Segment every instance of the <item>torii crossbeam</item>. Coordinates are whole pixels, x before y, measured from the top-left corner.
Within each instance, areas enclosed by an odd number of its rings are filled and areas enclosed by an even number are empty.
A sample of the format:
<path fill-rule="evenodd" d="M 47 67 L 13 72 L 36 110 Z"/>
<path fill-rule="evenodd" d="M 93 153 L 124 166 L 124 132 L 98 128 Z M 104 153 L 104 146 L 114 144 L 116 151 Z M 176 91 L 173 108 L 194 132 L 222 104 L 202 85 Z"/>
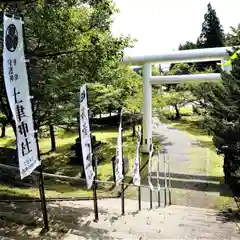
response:
<path fill-rule="evenodd" d="M 220 48 L 212 48 L 200 49 L 188 50 L 174 51 L 170 53 L 164 53 L 156 55 L 134 56 L 127 56 L 123 58 L 123 62 L 127 64 L 144 64 L 144 72 L 143 76 L 144 80 L 144 90 L 143 131 L 143 140 L 142 153 L 149 153 L 149 150 L 152 143 L 152 84 L 170 84 L 179 83 L 202 82 L 216 82 L 221 80 L 221 74 L 219 73 L 194 74 L 186 75 L 155 76 L 152 76 L 152 63 L 169 63 L 192 62 L 221 61 L 222 69 L 226 71 L 229 70 L 229 66 L 225 66 L 225 62 L 229 56 L 228 51 L 232 51 L 232 47 L 222 47 Z"/>

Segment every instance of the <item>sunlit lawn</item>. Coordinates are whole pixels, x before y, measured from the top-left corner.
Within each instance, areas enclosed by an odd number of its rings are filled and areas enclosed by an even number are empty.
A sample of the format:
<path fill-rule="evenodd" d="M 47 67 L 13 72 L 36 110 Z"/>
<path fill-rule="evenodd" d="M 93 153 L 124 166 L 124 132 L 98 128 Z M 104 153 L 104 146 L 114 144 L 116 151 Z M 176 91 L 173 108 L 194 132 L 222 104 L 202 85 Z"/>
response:
<path fill-rule="evenodd" d="M 77 134 L 66 132 L 61 129 L 57 129 L 56 134 L 56 140 L 57 150 L 54 152 L 50 152 L 50 138 L 41 138 L 39 142 L 41 154 L 41 159 L 44 166 L 44 171 L 55 174 L 65 175 L 75 177 L 80 176 L 81 168 L 78 166 L 73 166 L 69 164 L 69 156 L 74 156 L 74 151 L 70 151 L 70 147 L 75 143 L 75 139 L 79 136 Z M 96 140 L 102 142 L 103 144 L 99 151 L 99 153 L 103 159 L 98 167 L 98 179 L 103 180 L 112 180 L 113 178 L 112 159 L 116 152 L 117 129 L 111 128 L 113 129 L 106 129 L 93 131 L 93 135 L 96 136 Z M 70 186 L 69 184 L 59 183 L 49 184 L 49 180 L 46 184 L 46 197 L 73 196 L 87 196 L 92 195 L 92 192 L 82 188 Z M 123 132 L 123 148 L 124 156 L 128 157 L 129 161 L 129 171 L 126 175 L 131 176 L 132 172 L 132 167 L 135 155 L 136 139 L 131 136 L 131 131 L 127 130 Z M 19 195 L 38 196 L 38 189 L 32 188 L 9 188 L 8 186 L 0 185 L 0 192 L 5 192 L 12 196 Z M 0 147 L 10 148 L 14 148 L 15 146 L 14 134 L 10 128 L 8 128 L 6 133 L 8 137 L 0 139 Z M 104 189 L 100 189 L 98 194 L 114 194 L 109 192 Z M 107 187 L 110 188 L 111 184 Z"/>

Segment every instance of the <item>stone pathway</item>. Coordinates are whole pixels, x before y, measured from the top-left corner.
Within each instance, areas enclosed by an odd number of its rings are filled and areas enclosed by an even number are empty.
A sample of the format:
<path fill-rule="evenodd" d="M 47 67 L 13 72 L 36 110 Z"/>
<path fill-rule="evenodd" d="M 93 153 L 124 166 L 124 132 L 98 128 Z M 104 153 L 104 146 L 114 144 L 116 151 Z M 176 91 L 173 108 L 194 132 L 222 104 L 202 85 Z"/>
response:
<path fill-rule="evenodd" d="M 182 239 L 186 239 L 231 240 L 235 240 L 240 239 L 236 226 L 232 219 L 231 214 L 210 209 L 196 208 L 180 206 L 172 206 L 164 208 L 157 208 L 150 210 L 147 202 L 142 204 L 142 211 L 137 212 L 137 201 L 126 199 L 126 211 L 125 216 L 121 216 L 121 199 L 107 199 L 98 201 L 99 209 L 99 221 L 94 223 L 93 205 L 93 201 L 82 201 L 62 202 L 48 203 L 48 209 L 50 232 L 39 236 L 42 227 L 41 209 L 39 204 L 35 203 L 1 204 L 0 235 L 0 239 L 14 239 L 19 240 L 32 239 L 41 240 L 39 239 L 50 240 L 109 240 L 119 239 L 130 240 L 150 240 L 159 239 L 166 240 L 171 239 L 175 240 Z M 17 221 L 19 225 L 12 223 Z M 8 218 L 8 222 L 3 220 Z"/>
<path fill-rule="evenodd" d="M 125 202 L 127 207 L 125 216 L 120 216 L 119 214 L 120 200 L 112 199 L 107 200 L 102 200 L 99 202 L 100 210 L 108 212 L 104 214 L 101 214 L 98 223 L 90 222 L 92 217 L 93 216 L 87 217 L 83 220 L 86 226 L 93 229 L 99 229 L 98 232 L 91 231 L 93 235 L 89 234 L 86 238 L 72 238 L 81 234 L 81 230 L 70 231 L 65 237 L 64 240 L 84 239 L 139 239 L 143 240 L 152 239 L 197 239 L 236 240 L 240 237 L 236 231 L 236 226 L 231 222 L 227 222 L 224 214 L 213 210 L 176 206 L 172 206 L 165 208 L 160 208 L 151 210 L 147 210 L 147 205 L 143 203 L 143 209 L 140 213 L 133 210 L 137 208 L 136 201 L 128 200 Z M 86 206 L 90 203 L 79 203 L 79 206 Z M 74 203 L 67 203 L 68 206 L 74 206 Z M 103 238 L 100 237 L 102 232 L 106 234 Z M 66 203 L 60 203 L 61 205 L 65 205 Z"/>
<path fill-rule="evenodd" d="M 153 118 L 153 133 L 159 140 L 160 146 L 162 150 L 160 166 L 160 175 L 162 179 L 160 182 L 161 186 L 164 186 L 163 176 L 164 176 L 163 154 L 169 162 L 171 175 L 172 195 L 172 202 L 173 204 L 207 208 L 214 208 L 216 200 L 219 196 L 224 195 L 228 196 L 232 194 L 229 192 L 225 185 L 220 185 L 219 180 L 215 177 L 209 176 L 208 172 L 209 164 L 209 149 L 201 145 L 199 141 L 190 136 L 185 132 L 176 129 L 165 124 L 159 122 L 157 118 Z M 146 188 L 142 190 L 142 199 L 149 202 L 149 189 Z M 152 175 L 156 177 L 157 167 L 157 157 L 153 157 L 153 168 Z M 157 202 L 157 194 L 153 193 L 153 200 Z M 156 181 L 153 180 L 153 185 L 156 186 Z M 144 184 L 148 184 L 146 180 Z"/>

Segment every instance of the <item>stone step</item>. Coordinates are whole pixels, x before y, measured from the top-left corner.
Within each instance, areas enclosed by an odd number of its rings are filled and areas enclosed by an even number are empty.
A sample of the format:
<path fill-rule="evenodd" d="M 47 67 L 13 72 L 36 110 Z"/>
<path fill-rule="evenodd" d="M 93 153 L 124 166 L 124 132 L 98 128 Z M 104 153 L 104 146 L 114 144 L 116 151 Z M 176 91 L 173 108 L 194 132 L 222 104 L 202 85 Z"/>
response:
<path fill-rule="evenodd" d="M 111 231 L 104 235 L 102 233 L 96 234 L 89 233 L 84 236 L 81 236 L 82 232 L 83 231 L 76 231 L 75 229 L 74 233 L 68 233 L 61 239 L 64 240 L 98 240 L 113 239 L 117 239 L 136 240 L 134 239 L 139 240 L 141 236 L 140 237 L 127 232 L 115 231 Z M 143 237 L 142 239 L 144 239 Z"/>
<path fill-rule="evenodd" d="M 98 206 L 99 212 L 102 212 L 115 213 L 119 215 L 121 214 L 121 200 L 119 199 L 107 199 L 105 200 L 99 200 L 98 202 Z M 59 202 L 54 204 L 52 203 L 48 205 L 51 206 L 68 207 L 75 208 L 84 208 L 84 207 L 93 209 L 93 201 L 83 201 L 75 202 L 70 201 L 66 202 Z M 129 212 L 130 213 L 138 211 L 138 204 L 137 200 L 133 200 L 125 199 L 125 212 L 127 213 Z M 142 202 L 142 209 L 148 209 L 149 207 L 149 203 L 147 202 Z"/>
<path fill-rule="evenodd" d="M 99 221 L 96 223 L 94 222 L 93 201 L 61 202 L 48 204 L 49 210 L 50 227 L 51 231 L 44 236 L 45 240 L 56 239 L 72 240 L 95 239 L 127 239 L 125 240 L 137 239 L 215 239 L 213 240 L 227 239 L 231 240 L 240 239 L 240 235 L 236 234 L 236 227 L 234 223 L 225 220 L 217 210 L 205 209 L 191 207 L 177 206 L 173 205 L 165 208 L 156 208 L 149 210 L 149 203 L 143 203 L 143 211 L 136 212 L 137 206 L 137 201 L 133 200 L 125 200 L 126 212 L 125 216 L 121 216 L 121 210 L 120 206 L 121 200 L 117 199 L 108 199 L 106 200 L 99 200 Z M 28 229 L 25 239 L 39 239 L 38 233 Z M 25 213 L 20 216 L 24 219 L 26 214 Z M 4 235 L 5 232 L 0 232 L 0 235 Z M 12 238 L 15 239 L 24 239 L 22 238 Z M 11 234 L 6 236 L 12 237 Z"/>
<path fill-rule="evenodd" d="M 215 228 L 218 228 L 218 233 L 227 236 L 233 230 L 229 224 L 225 224 L 216 222 L 216 218 L 209 221 L 204 218 L 197 218 L 193 216 L 188 218 L 184 217 L 180 217 L 176 215 L 173 215 L 169 217 L 164 215 L 158 215 L 152 212 L 148 211 L 138 215 L 133 216 L 129 215 L 119 218 L 111 224 L 111 218 L 104 221 L 98 221 L 100 222 L 94 226 L 101 226 L 102 228 L 113 229 L 120 229 L 126 231 L 131 230 L 134 234 L 141 233 L 139 234 L 148 233 L 152 233 L 156 234 L 161 231 L 167 226 L 175 225 L 181 232 L 181 229 L 191 228 L 195 231 L 200 228 L 210 232 Z M 141 228 L 138 227 L 141 226 Z"/>
<path fill-rule="evenodd" d="M 227 239 L 234 232 L 233 225 L 231 224 L 219 222 L 213 214 L 213 211 L 194 209 L 196 213 L 202 212 L 211 213 L 211 220 L 207 215 L 207 217 L 195 215 L 189 211 L 187 216 L 187 210 L 183 208 L 177 209 L 180 213 L 183 212 L 184 214 L 168 214 L 167 209 L 162 212 L 158 209 L 149 211 L 145 210 L 136 214 L 128 214 L 125 216 L 100 215 L 100 219 L 98 223 L 91 222 L 89 226 L 94 229 L 100 229 L 100 231 L 109 231 L 109 236 L 118 236 L 132 234 L 131 238 L 126 237 L 121 239 L 136 239 L 140 238 L 153 239 L 166 237 L 166 239 L 170 239 L 173 237 L 177 238 L 181 236 L 185 238 L 189 236 L 193 236 L 192 240 L 196 237 L 201 237 L 211 239 Z M 174 213 L 174 209 L 171 210 Z"/>

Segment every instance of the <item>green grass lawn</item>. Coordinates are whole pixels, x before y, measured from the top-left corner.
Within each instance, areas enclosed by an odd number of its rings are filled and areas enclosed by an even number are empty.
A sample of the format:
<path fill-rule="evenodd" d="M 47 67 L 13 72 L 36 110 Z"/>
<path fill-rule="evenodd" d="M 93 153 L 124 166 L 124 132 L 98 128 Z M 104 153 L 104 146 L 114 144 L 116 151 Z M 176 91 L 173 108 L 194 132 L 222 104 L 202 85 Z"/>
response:
<path fill-rule="evenodd" d="M 188 107 L 184 107 L 180 108 L 180 114 L 184 116 L 188 116 L 192 115 L 192 108 Z M 171 109 L 165 109 L 161 111 L 164 115 L 169 117 L 170 116 L 175 116 L 175 110 L 173 109 L 169 110 Z"/>
<path fill-rule="evenodd" d="M 112 176 L 112 167 L 111 160 L 114 155 L 115 155 L 116 151 L 116 145 L 117 131 L 111 130 L 107 131 L 96 131 L 92 134 L 96 136 L 96 139 L 105 143 L 104 147 L 100 150 L 101 156 L 105 159 L 103 163 L 98 167 L 98 175 L 101 180 L 108 180 L 110 176 L 111 178 Z M 131 169 L 133 165 L 135 155 L 136 143 L 136 139 L 131 136 L 132 134 L 130 130 L 126 130 L 123 134 L 123 155 L 129 158 L 129 170 L 127 174 L 127 176 L 131 176 Z"/>
<path fill-rule="evenodd" d="M 39 139 L 39 142 L 41 154 L 41 158 L 44 168 L 44 172 L 75 177 L 80 176 L 81 168 L 78 166 L 68 165 L 69 157 L 74 155 L 74 151 L 70 151 L 71 145 L 75 143 L 75 139 L 78 137 L 76 133 L 66 132 L 61 129 L 56 129 L 56 140 L 57 150 L 54 152 L 50 152 L 50 138 L 43 138 Z M 112 180 L 113 178 L 112 164 L 111 160 L 116 151 L 117 129 L 105 129 L 93 131 L 93 135 L 96 136 L 96 140 L 102 142 L 103 144 L 98 153 L 102 157 L 101 162 L 98 168 L 98 179 L 103 180 Z M 85 186 L 72 186 L 63 182 L 54 181 L 52 184 L 50 180 L 45 181 L 46 196 L 49 197 L 87 196 L 91 196 L 92 192 L 86 189 Z M 124 156 L 128 157 L 129 161 L 129 171 L 126 175 L 131 178 L 133 162 L 135 155 L 136 139 L 131 136 L 131 130 L 126 130 L 123 134 L 123 148 Z M 38 188 L 25 188 L 11 187 L 4 185 L 0 185 L 0 193 L 15 196 L 38 196 Z M 0 147 L 9 148 L 14 148 L 15 146 L 14 134 L 10 128 L 8 128 L 6 133 L 7 137 L 0 139 Z M 104 185 L 104 187 L 100 186 L 98 191 L 100 195 L 112 195 L 116 193 L 110 192 L 108 190 L 112 185 Z"/>

